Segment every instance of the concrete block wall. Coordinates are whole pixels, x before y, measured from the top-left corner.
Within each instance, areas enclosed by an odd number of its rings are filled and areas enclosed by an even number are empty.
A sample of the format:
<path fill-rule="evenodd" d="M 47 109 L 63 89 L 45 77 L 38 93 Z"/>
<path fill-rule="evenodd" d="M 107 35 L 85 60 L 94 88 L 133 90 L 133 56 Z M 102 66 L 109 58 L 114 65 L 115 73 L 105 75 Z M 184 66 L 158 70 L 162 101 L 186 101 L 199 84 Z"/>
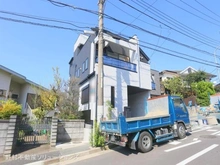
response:
<path fill-rule="evenodd" d="M 50 141 L 50 145 L 51 147 L 55 147 L 57 142 L 57 134 L 58 120 L 57 118 L 53 118 L 52 120 L 51 127 L 51 132 Z"/>
<path fill-rule="evenodd" d="M 86 121 L 79 119 L 75 120 L 66 120 L 58 122 L 57 133 L 57 142 L 71 142 L 69 141 L 76 142 L 82 142 L 84 139 L 84 122 Z"/>
<path fill-rule="evenodd" d="M 0 120 L 0 156 L 11 156 L 14 148 L 15 148 L 16 144 L 16 140 L 17 134 L 16 129 L 17 117 L 16 115 L 12 115 L 9 120 Z"/>
<path fill-rule="evenodd" d="M 0 156 L 3 156 L 4 154 L 5 145 L 7 137 L 9 122 L 9 120 L 0 120 Z"/>

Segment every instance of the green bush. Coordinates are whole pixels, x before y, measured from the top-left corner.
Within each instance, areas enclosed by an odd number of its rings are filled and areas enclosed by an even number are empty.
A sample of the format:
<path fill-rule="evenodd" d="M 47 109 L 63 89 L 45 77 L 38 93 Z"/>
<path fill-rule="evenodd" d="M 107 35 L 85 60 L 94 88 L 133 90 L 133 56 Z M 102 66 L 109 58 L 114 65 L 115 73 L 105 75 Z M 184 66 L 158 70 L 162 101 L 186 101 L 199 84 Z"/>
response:
<path fill-rule="evenodd" d="M 105 139 L 103 135 L 100 131 L 99 124 L 96 123 L 98 122 L 95 122 L 94 126 L 93 130 L 94 129 L 91 134 L 90 139 L 90 145 L 93 147 L 104 147 L 105 143 Z"/>
<path fill-rule="evenodd" d="M 10 100 L 1 100 L 0 103 L 0 119 L 9 119 L 11 115 L 14 115 L 21 116 L 22 112 L 21 114 L 22 107 L 21 105 L 17 103 L 13 100 L 9 99 Z"/>

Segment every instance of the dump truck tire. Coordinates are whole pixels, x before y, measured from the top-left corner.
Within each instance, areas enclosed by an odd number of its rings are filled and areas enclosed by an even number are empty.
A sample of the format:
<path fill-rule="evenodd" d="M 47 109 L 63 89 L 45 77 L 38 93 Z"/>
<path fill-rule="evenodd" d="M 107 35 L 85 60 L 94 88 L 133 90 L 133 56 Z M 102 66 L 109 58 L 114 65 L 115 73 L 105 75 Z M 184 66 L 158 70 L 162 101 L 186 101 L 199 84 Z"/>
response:
<path fill-rule="evenodd" d="M 153 142 L 151 134 L 145 131 L 141 133 L 139 137 L 137 147 L 138 145 L 138 150 L 141 152 L 145 153 L 151 150 L 152 148 Z"/>
<path fill-rule="evenodd" d="M 177 130 L 177 132 L 179 139 L 182 139 L 186 137 L 186 132 L 185 127 L 182 123 L 178 123 Z"/>

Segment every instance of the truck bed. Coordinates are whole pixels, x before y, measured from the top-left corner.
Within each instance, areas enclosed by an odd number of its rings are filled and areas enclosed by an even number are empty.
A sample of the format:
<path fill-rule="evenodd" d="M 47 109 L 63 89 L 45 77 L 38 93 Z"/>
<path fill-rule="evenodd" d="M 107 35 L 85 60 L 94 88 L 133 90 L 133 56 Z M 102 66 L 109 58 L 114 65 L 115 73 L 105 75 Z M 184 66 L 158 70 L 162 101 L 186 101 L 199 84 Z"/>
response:
<path fill-rule="evenodd" d="M 154 128 L 166 126 L 172 124 L 171 118 L 169 114 L 168 115 L 164 115 L 151 117 L 145 116 L 141 117 L 125 118 L 124 116 L 120 116 L 115 120 L 103 121 L 100 123 L 101 131 L 110 134 L 116 134 L 121 135 L 130 133 L 137 132 L 147 129 L 154 129 Z"/>

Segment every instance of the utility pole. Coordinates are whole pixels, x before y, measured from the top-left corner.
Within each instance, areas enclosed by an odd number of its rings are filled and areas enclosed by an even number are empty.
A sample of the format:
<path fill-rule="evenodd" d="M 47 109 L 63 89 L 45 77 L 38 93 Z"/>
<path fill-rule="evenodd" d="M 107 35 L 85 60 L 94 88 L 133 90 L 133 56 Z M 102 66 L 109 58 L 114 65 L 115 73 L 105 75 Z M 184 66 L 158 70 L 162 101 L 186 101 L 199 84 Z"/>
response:
<path fill-rule="evenodd" d="M 100 120 L 103 116 L 104 109 L 103 104 L 103 8 L 105 1 L 106 0 L 99 0 L 98 4 L 99 8 L 99 19 L 98 37 L 98 99 L 97 116 L 97 121 L 100 122 Z"/>
<path fill-rule="evenodd" d="M 220 46 L 216 47 L 216 48 L 214 52 L 214 56 L 216 65 L 219 65 L 217 61 L 216 54 L 216 52 L 219 48 L 220 50 Z M 219 67 L 217 67 L 217 72 L 218 76 L 217 74 L 218 79 L 218 83 L 216 84 L 219 84 L 220 82 L 220 74 Z"/>

